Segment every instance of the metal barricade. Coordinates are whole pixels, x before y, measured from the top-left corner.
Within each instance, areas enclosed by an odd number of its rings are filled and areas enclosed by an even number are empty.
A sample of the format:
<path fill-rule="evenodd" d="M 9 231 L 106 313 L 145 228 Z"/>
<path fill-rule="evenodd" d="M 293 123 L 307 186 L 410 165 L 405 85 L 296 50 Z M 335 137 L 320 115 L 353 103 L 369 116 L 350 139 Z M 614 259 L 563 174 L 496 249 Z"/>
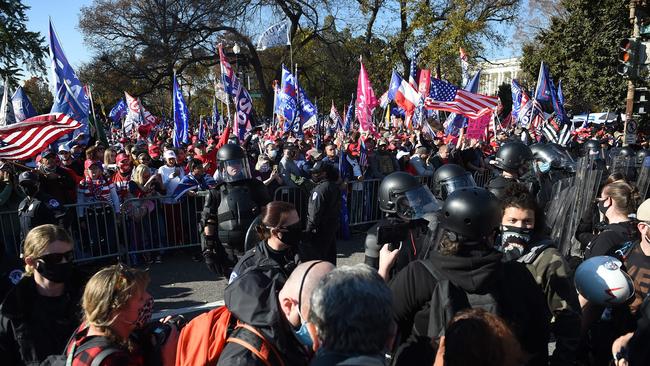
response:
<path fill-rule="evenodd" d="M 102 201 L 85 203 L 64 205 L 69 210 L 68 214 L 74 217 L 70 225 L 70 229 L 74 242 L 75 262 L 85 262 L 98 259 L 116 257 L 124 253 L 123 247 L 120 242 L 118 223 L 114 209 L 110 202 Z"/>
<path fill-rule="evenodd" d="M 306 193 L 302 188 L 298 187 L 281 186 L 276 189 L 273 195 L 273 201 L 281 201 L 290 203 L 294 205 L 297 211 L 302 222 L 306 222 L 307 216 L 307 206 Z"/>
<path fill-rule="evenodd" d="M 379 208 L 378 190 L 381 183 L 381 179 L 371 179 L 363 181 L 351 183 L 348 193 L 349 226 L 362 225 L 376 222 L 380 220 L 382 214 Z"/>
<path fill-rule="evenodd" d="M 122 205 L 121 216 L 123 242 L 126 249 L 128 263 L 132 265 L 140 264 L 142 258 L 147 263 L 151 258 L 151 254 L 158 256 L 170 249 L 200 246 L 201 216 L 207 192 L 198 192 L 192 195 L 186 195 L 176 202 L 169 196 L 126 199 Z"/>

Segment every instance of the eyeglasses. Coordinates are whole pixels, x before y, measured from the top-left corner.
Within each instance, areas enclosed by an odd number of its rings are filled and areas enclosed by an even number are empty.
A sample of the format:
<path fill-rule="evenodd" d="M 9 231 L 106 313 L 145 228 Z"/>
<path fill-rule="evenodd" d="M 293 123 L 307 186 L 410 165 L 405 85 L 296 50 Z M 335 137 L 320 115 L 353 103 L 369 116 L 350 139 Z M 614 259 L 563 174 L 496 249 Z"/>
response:
<path fill-rule="evenodd" d="M 71 262 L 74 258 L 74 254 L 72 250 L 70 250 L 70 251 L 62 253 L 52 253 L 41 256 L 35 259 L 40 260 L 49 265 L 62 263 L 63 259 L 65 258 L 67 262 Z"/>

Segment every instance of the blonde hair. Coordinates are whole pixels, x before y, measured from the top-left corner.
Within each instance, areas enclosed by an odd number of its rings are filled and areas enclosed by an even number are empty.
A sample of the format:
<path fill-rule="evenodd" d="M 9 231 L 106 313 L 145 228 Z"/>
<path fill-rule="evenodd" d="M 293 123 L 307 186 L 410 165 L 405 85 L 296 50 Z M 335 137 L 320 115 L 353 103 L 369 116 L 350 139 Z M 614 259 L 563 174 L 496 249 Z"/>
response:
<path fill-rule="evenodd" d="M 149 276 L 147 272 L 139 269 L 131 268 L 121 264 L 117 264 L 102 269 L 90 278 L 85 287 L 82 299 L 82 304 L 84 319 L 87 323 L 96 327 L 113 339 L 125 344 L 128 340 L 121 340 L 117 338 L 111 328 L 118 316 L 121 309 L 125 306 L 132 297 L 146 290 L 149 282 Z"/>
<path fill-rule="evenodd" d="M 143 187 L 146 182 L 145 180 L 144 182 L 143 175 L 144 171 L 150 169 L 147 165 L 143 164 L 138 164 L 133 170 L 132 174 L 131 179 L 139 185 Z"/>
<path fill-rule="evenodd" d="M 50 224 L 38 226 L 30 230 L 26 236 L 24 242 L 23 258 L 32 257 L 37 258 L 43 255 L 49 244 L 55 241 L 60 241 L 73 244 L 73 240 L 66 230 L 58 226 Z M 24 276 L 32 276 L 35 268 L 25 263 L 25 271 Z"/>
<path fill-rule="evenodd" d="M 115 149 L 111 148 L 107 148 L 104 152 L 103 160 L 105 165 L 114 164 L 116 163 L 115 158 L 111 163 L 111 155 L 112 153 L 116 153 Z"/>

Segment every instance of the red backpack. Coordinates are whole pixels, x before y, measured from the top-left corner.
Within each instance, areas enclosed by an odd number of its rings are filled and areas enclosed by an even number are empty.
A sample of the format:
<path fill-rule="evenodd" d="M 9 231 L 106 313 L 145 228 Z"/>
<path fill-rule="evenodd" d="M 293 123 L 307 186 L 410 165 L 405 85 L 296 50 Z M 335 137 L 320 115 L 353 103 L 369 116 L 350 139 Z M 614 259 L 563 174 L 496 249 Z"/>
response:
<path fill-rule="evenodd" d="M 236 343 L 247 349 L 266 365 L 285 365 L 281 357 L 273 345 L 255 328 L 236 320 L 226 306 L 221 306 L 206 313 L 199 315 L 191 321 L 182 329 L 178 340 L 175 366 L 194 366 L 215 365 L 227 343 Z"/>

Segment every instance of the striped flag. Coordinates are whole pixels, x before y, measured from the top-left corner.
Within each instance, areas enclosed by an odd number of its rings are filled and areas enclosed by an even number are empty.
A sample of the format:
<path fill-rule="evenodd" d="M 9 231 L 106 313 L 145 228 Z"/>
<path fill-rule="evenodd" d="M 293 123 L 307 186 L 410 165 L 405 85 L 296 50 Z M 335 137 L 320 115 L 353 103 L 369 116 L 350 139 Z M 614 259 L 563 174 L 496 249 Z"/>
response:
<path fill-rule="evenodd" d="M 458 88 L 444 81 L 437 79 L 432 79 L 431 84 L 430 96 L 425 99 L 425 108 L 429 109 L 446 111 L 464 115 L 470 118 L 476 119 L 486 113 L 488 113 L 498 105 L 498 98 L 472 93 Z"/>
<path fill-rule="evenodd" d="M 22 160 L 31 158 L 48 147 L 53 142 L 59 138 L 81 127 L 81 123 L 75 120 L 71 117 L 62 113 L 53 113 L 33 117 L 12 125 L 6 127 L 0 128 L 0 159 L 15 160 Z"/>
<path fill-rule="evenodd" d="M 337 130 L 341 130 L 343 127 L 343 122 L 335 106 L 333 100 L 329 116 L 331 120 L 335 123 Z"/>

